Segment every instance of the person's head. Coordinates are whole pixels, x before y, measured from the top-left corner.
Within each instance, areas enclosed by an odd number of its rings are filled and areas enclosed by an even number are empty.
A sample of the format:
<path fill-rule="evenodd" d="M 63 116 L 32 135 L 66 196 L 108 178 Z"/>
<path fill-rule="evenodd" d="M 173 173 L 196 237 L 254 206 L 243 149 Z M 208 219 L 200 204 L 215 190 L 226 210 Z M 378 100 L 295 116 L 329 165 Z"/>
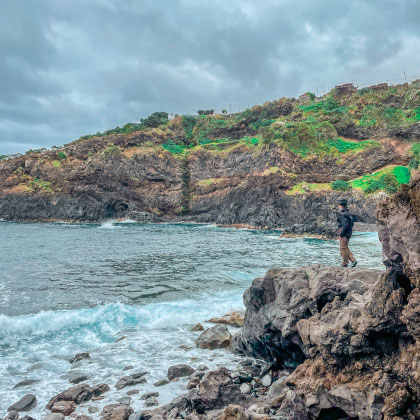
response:
<path fill-rule="evenodd" d="M 346 199 L 341 199 L 339 202 L 338 206 L 340 210 L 347 208 L 347 204 L 348 204 Z"/>

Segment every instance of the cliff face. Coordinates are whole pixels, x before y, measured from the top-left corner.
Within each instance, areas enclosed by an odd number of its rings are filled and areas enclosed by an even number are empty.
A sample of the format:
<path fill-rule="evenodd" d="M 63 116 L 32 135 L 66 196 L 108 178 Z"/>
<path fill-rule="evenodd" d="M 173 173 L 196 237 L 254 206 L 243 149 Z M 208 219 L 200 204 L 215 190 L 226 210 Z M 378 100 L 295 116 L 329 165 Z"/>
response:
<path fill-rule="evenodd" d="M 373 223 L 378 196 L 367 196 L 357 189 L 343 193 L 323 188 L 336 179 L 354 179 L 368 172 L 373 172 L 387 166 L 407 162 L 407 155 L 396 153 L 392 144 L 385 142 L 355 155 L 346 156 L 340 161 L 334 158 L 304 159 L 274 144 L 257 148 L 239 144 L 232 150 L 216 152 L 200 148 L 186 156 L 177 156 L 156 147 L 134 147 L 123 137 L 120 144 L 122 152 L 114 156 L 94 155 L 82 161 L 78 156 L 84 152 L 75 146 L 63 161 L 54 160 L 48 153 L 20 158 L 0 163 L 0 218 L 8 220 L 45 220 L 101 221 L 106 219 L 129 218 L 141 221 L 185 220 L 226 224 L 243 224 L 272 228 L 284 227 L 296 232 L 329 233 L 335 229 L 335 212 L 337 200 L 344 195 L 348 197 L 353 211 L 368 223 Z M 302 187 L 298 192 L 292 189 L 297 185 Z M 311 185 L 305 190 L 306 183 Z"/>
<path fill-rule="evenodd" d="M 270 270 L 263 279 L 256 279 L 243 296 L 247 308 L 243 330 L 235 338 L 237 352 L 263 358 L 272 363 L 274 370 L 295 369 L 287 378 L 287 384 L 271 403 L 277 414 L 285 416 L 293 409 L 297 418 L 330 418 L 325 416 L 334 415 L 338 418 L 383 419 L 417 419 L 420 415 L 418 407 L 420 400 L 420 265 L 420 229 L 419 220 L 420 180 L 418 177 L 398 194 L 383 201 L 378 208 L 378 219 L 381 225 L 380 235 L 383 245 L 386 272 L 370 270 L 350 270 L 315 266 L 306 268 Z"/>

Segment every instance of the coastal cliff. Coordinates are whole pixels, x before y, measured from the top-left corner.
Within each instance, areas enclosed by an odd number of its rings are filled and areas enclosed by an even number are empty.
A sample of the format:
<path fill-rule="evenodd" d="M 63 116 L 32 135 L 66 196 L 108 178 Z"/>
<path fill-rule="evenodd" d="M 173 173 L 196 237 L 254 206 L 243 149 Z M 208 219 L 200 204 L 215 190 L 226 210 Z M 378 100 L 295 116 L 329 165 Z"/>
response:
<path fill-rule="evenodd" d="M 190 418 L 238 419 L 395 419 L 420 419 L 420 334 L 418 325 L 420 313 L 420 225 L 419 221 L 420 177 L 417 177 L 399 193 L 382 201 L 377 210 L 386 271 L 315 266 L 293 269 L 270 269 L 264 278 L 255 279 L 244 295 L 246 310 L 243 328 L 233 339 L 233 348 L 237 353 L 265 360 L 269 365 L 255 379 L 249 389 L 236 379 L 239 374 L 221 370 L 205 376 L 193 390 L 167 407 L 144 413 L 142 418 L 172 413 L 175 419 L 180 412 L 191 413 Z M 242 383 L 247 383 L 246 375 L 242 374 Z M 239 387 L 246 395 L 238 394 Z"/>
<path fill-rule="evenodd" d="M 335 209 L 337 200 L 345 194 L 352 210 L 364 223 L 374 223 L 376 206 L 383 195 L 396 192 L 419 166 L 420 112 L 419 82 L 379 90 L 375 89 L 345 92 L 337 88 L 319 99 L 308 93 L 298 100 L 284 98 L 231 115 L 177 116 L 170 120 L 158 112 L 158 118 L 150 116 L 147 124 L 131 124 L 94 135 L 84 136 L 72 143 L 49 150 L 30 151 L 22 156 L 9 156 L 0 161 L 0 219 L 18 221 L 70 221 L 93 222 L 124 218 L 145 222 L 191 221 L 229 225 L 242 224 L 262 228 L 281 228 L 293 233 L 330 234 L 335 231 Z"/>

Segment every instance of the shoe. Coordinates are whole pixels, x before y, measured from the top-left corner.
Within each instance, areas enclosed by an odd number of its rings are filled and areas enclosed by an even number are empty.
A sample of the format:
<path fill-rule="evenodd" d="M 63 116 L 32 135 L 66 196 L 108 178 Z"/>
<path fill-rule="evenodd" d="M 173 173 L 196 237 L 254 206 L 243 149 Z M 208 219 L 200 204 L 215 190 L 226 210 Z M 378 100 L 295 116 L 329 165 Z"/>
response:
<path fill-rule="evenodd" d="M 348 267 L 348 264 L 342 264 L 341 267 Z"/>
<path fill-rule="evenodd" d="M 354 261 L 353 263 L 352 261 L 351 267 L 354 267 L 352 268 L 356 267 L 357 263 L 358 265 L 358 261 Z"/>

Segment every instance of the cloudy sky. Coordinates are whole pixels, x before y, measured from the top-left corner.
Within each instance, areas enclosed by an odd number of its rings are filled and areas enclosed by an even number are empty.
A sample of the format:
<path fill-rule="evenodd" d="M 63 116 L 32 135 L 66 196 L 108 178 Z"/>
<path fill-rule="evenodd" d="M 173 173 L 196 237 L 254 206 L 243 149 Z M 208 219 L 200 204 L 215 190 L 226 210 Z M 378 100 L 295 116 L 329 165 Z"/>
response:
<path fill-rule="evenodd" d="M 155 111 L 178 113 L 192 113 L 201 108 L 228 109 L 231 103 L 233 111 L 284 96 L 296 96 L 308 90 L 320 92 L 337 84 L 352 81 L 360 85 L 395 79 L 420 77 L 420 0 L 70 0 L 0 0 L 0 154 L 22 152 L 28 149 L 63 144 L 81 136 L 136 121 Z"/>

